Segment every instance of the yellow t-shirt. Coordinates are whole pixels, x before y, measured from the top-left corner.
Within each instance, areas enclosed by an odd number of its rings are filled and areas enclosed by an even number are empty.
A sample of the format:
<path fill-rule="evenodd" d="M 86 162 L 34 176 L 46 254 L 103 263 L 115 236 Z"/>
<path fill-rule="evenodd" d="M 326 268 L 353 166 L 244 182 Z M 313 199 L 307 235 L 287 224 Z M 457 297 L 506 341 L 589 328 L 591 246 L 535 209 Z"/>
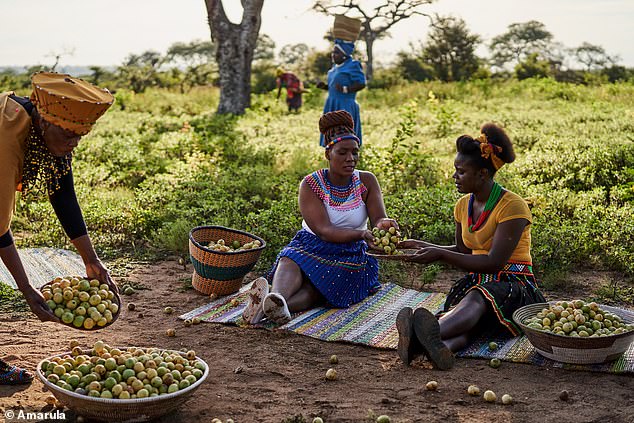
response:
<path fill-rule="evenodd" d="M 509 191 L 506 191 L 494 208 L 485 223 L 476 232 L 469 232 L 468 221 L 468 206 L 470 195 L 466 195 L 459 199 L 454 209 L 454 215 L 456 222 L 461 224 L 462 228 L 462 239 L 466 247 L 472 250 L 472 254 L 487 254 L 491 248 L 494 235 L 498 224 L 511 220 L 520 218 L 527 219 L 529 223 L 523 231 L 519 241 L 509 260 L 515 262 L 524 262 L 533 263 L 530 252 L 531 238 L 530 228 L 532 221 L 532 215 L 526 202 L 518 195 Z"/>
<path fill-rule="evenodd" d="M 9 230 L 15 205 L 15 195 L 17 187 L 21 179 L 23 165 L 26 149 L 26 141 L 31 123 L 31 117 L 21 105 L 8 96 L 13 92 L 0 93 L 0 237 Z"/>

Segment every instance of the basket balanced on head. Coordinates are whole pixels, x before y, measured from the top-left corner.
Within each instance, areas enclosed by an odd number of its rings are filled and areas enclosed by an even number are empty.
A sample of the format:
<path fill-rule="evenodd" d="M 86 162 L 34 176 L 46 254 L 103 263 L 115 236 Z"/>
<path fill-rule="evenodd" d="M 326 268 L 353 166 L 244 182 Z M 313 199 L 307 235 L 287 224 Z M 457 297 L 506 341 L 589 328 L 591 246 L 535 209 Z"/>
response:
<path fill-rule="evenodd" d="M 189 247 L 190 257 L 194 267 L 194 272 L 192 278 L 192 286 L 201 293 L 208 294 L 226 295 L 236 292 L 242 284 L 244 276 L 253 268 L 266 244 L 264 240 L 254 235 L 241 231 L 220 226 L 200 226 L 191 230 L 189 237 Z M 210 247 L 210 243 L 216 243 L 222 239 L 224 246 L 236 246 L 251 243 L 252 248 L 223 251 Z"/>

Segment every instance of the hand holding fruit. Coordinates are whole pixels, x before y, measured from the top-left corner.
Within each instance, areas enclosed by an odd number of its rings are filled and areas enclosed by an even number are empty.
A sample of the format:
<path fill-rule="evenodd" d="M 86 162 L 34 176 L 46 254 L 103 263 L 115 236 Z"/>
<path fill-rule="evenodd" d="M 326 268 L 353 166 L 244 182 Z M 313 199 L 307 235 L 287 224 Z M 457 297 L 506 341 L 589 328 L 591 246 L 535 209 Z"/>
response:
<path fill-rule="evenodd" d="M 88 279 L 96 279 L 103 283 L 107 284 L 109 286 L 110 290 L 117 294 L 120 292 L 117 286 L 111 278 L 108 271 L 100 260 L 97 259 L 93 261 L 86 264 L 86 272 Z"/>
<path fill-rule="evenodd" d="M 47 304 L 45 299 L 41 293 L 35 289 L 31 288 L 28 292 L 23 293 L 26 300 L 33 313 L 43 322 L 48 321 L 59 322 L 60 320 L 53 312 Z"/>
<path fill-rule="evenodd" d="M 380 250 L 389 255 L 402 253 L 397 250 L 397 244 L 399 244 L 401 234 L 395 226 L 389 226 L 387 230 L 376 227 L 372 230 L 373 239 L 369 244 L 371 248 Z"/>
<path fill-rule="evenodd" d="M 376 223 L 376 228 L 385 230 L 389 230 L 390 227 L 394 227 L 397 231 L 399 230 L 399 226 L 395 219 L 387 218 L 380 218 Z"/>

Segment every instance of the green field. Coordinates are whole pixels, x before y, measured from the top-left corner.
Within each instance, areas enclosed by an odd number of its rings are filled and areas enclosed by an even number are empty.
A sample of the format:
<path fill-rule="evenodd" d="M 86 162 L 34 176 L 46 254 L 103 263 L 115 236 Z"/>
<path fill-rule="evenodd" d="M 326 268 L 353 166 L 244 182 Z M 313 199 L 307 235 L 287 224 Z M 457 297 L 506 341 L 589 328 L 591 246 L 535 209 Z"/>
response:
<path fill-rule="evenodd" d="M 477 135 L 480 124 L 491 120 L 504 126 L 514 142 L 518 159 L 497 174 L 502 185 L 528 199 L 533 211 L 533 256 L 538 276 L 547 287 L 556 288 L 568 271 L 577 267 L 616 270 L 631 278 L 634 273 L 634 83 L 622 83 L 591 86 L 571 85 L 546 79 L 502 82 L 488 80 L 448 84 L 437 82 L 410 84 L 384 89 L 363 90 L 360 94 L 364 139 L 360 168 L 375 172 L 383 188 L 388 214 L 397 219 L 407 236 L 448 244 L 453 239 L 453 203 L 458 197 L 451 178 L 456 137 L 464 133 Z M 101 254 L 111 261 L 143 258 L 156 259 L 168 254 L 187 255 L 187 234 L 192 227 L 204 224 L 222 225 L 253 232 L 269 243 L 258 264 L 258 272 L 268 269 L 280 249 L 300 227 L 301 218 L 297 206 L 297 188 L 302 177 L 317 168 L 328 166 L 318 145 L 318 121 L 325 94 L 308 93 L 301 115 L 289 115 L 282 100 L 276 101 L 273 93 L 254 96 L 252 109 L 240 117 L 214 115 L 219 95 L 216 88 L 199 88 L 186 95 L 158 89 L 139 94 L 121 90 L 116 93 L 117 103 L 99 122 L 94 131 L 81 142 L 74 159 L 76 187 L 91 236 Z M 34 203 L 19 202 L 13 225 L 18 247 L 41 245 L 70 247 L 46 199 Z M 383 267 L 390 276 L 399 274 L 398 267 Z"/>

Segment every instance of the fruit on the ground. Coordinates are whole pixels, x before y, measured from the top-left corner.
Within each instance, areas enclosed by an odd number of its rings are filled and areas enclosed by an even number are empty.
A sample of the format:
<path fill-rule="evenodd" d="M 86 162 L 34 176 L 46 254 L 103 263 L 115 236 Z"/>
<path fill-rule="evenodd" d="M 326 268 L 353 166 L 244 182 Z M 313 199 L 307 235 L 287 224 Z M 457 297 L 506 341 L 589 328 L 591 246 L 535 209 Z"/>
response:
<path fill-rule="evenodd" d="M 50 395 L 46 397 L 45 401 L 47 405 L 54 405 L 56 401 L 56 398 L 54 396 Z"/>
<path fill-rule="evenodd" d="M 377 423 L 390 423 L 391 421 L 389 416 L 385 415 L 381 415 L 377 417 L 376 422 Z"/>
<path fill-rule="evenodd" d="M 188 327 L 192 325 L 192 320 L 188 319 L 186 319 L 185 321 L 184 319 L 184 323 L 183 321 L 185 327 Z"/>
<path fill-rule="evenodd" d="M 484 392 L 483 397 L 486 402 L 495 402 L 497 397 L 496 398 L 496 394 L 493 391 L 489 390 L 488 390 Z"/>
<path fill-rule="evenodd" d="M 332 368 L 331 368 L 327 370 L 326 375 L 326 379 L 329 380 L 336 380 L 338 375 L 336 370 Z"/>
<path fill-rule="evenodd" d="M 153 348 L 145 349 L 131 347 L 123 350 L 111 347 L 99 340 L 89 353 L 76 356 L 69 354 L 43 361 L 39 369 L 49 382 L 81 395 L 111 399 L 128 399 L 154 397 L 179 391 L 197 382 L 204 375 L 205 365 L 196 359 L 196 354 L 193 350 L 183 353 Z M 45 401 L 54 401 L 54 397 Z"/>
<path fill-rule="evenodd" d="M 425 387 L 426 390 L 433 391 L 437 390 L 438 386 L 438 382 L 436 381 L 428 381 Z"/>
<path fill-rule="evenodd" d="M 169 337 L 174 337 L 175 335 L 176 334 L 174 329 L 172 328 L 170 328 L 166 330 L 166 335 Z"/>
<path fill-rule="evenodd" d="M 117 297 L 107 284 L 102 284 L 96 279 L 89 280 L 76 276 L 59 277 L 43 287 L 41 291 L 49 307 L 62 322 L 70 326 L 89 330 L 106 326 L 114 320 L 119 310 L 119 305 Z"/>
<path fill-rule="evenodd" d="M 472 396 L 479 396 L 480 394 L 480 388 L 475 385 L 470 385 L 467 390 L 468 394 Z"/>
<path fill-rule="evenodd" d="M 329 360 L 330 364 L 336 364 L 338 363 L 338 359 L 337 355 L 334 355 L 334 354 L 330 356 Z"/>
<path fill-rule="evenodd" d="M 324 423 L 323 419 L 320 417 L 315 417 L 312 421 L 312 423 Z"/>
<path fill-rule="evenodd" d="M 174 310 L 173 309 L 173 308 L 169 306 L 164 308 L 164 313 L 167 314 L 172 314 Z"/>
<path fill-rule="evenodd" d="M 616 314 L 603 310 L 594 302 L 585 302 L 580 300 L 572 301 L 559 301 L 544 308 L 533 316 L 524 320 L 524 324 L 533 329 L 552 333 L 557 335 L 575 337 L 599 337 L 622 334 L 627 332 L 634 331 L 634 322 L 628 322 Z"/>
<path fill-rule="evenodd" d="M 372 243 L 377 247 L 383 249 L 384 252 L 389 255 L 393 255 L 402 254 L 402 251 L 398 250 L 397 247 L 398 244 L 401 240 L 401 234 L 395 227 L 391 227 L 387 230 L 377 228 L 379 227 L 375 227 L 371 230 L 374 237 Z"/>
<path fill-rule="evenodd" d="M 131 295 L 135 293 L 135 289 L 130 286 L 128 286 L 124 288 L 123 293 L 126 295 Z"/>
<path fill-rule="evenodd" d="M 230 302 L 230 305 L 233 307 L 239 306 L 240 302 L 237 298 L 233 298 Z"/>
<path fill-rule="evenodd" d="M 559 395 L 559 399 L 563 401 L 567 401 L 569 398 L 569 394 L 567 390 L 562 390 Z"/>
<path fill-rule="evenodd" d="M 503 404 L 507 405 L 512 403 L 513 399 L 511 395 L 507 394 L 504 394 L 501 399 Z"/>
<path fill-rule="evenodd" d="M 492 358 L 489 363 L 490 367 L 494 368 L 495 369 L 499 368 L 501 364 L 501 361 L 497 358 Z"/>
<path fill-rule="evenodd" d="M 127 308 L 130 311 L 134 311 L 136 307 L 135 303 L 128 303 Z"/>
<path fill-rule="evenodd" d="M 498 344 L 495 342 L 489 342 L 488 346 L 489 348 L 489 350 L 494 351 L 498 349 Z"/>
<path fill-rule="evenodd" d="M 201 324 L 201 319 L 199 317 L 195 317 L 192 319 L 192 323 L 195 325 L 199 324 L 200 322 Z"/>

